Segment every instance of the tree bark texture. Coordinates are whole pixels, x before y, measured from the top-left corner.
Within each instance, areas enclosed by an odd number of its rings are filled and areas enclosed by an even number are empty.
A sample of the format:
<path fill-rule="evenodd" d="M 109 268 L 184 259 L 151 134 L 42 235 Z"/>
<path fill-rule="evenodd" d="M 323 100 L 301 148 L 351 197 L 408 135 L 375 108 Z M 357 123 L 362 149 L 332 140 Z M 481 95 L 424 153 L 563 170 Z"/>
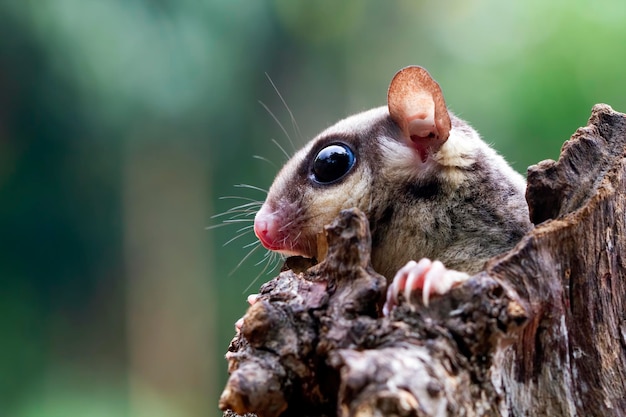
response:
<path fill-rule="evenodd" d="M 259 299 L 246 313 L 242 329 L 232 342 L 227 355 L 230 376 L 219 403 L 228 417 L 252 412 L 260 417 L 326 416 L 626 416 L 626 117 L 605 105 L 595 105 L 588 126 L 581 128 L 564 144 L 559 161 L 545 161 L 529 168 L 527 198 L 534 227 L 513 250 L 489 261 L 483 271 L 445 295 L 431 299 L 430 305 L 411 309 L 401 302 L 388 318 L 380 314 L 387 283 L 370 266 L 370 237 L 367 219 L 357 210 L 346 210 L 325 230 L 326 258 L 313 267 L 305 259 L 289 258 L 281 275 L 262 286 Z"/>

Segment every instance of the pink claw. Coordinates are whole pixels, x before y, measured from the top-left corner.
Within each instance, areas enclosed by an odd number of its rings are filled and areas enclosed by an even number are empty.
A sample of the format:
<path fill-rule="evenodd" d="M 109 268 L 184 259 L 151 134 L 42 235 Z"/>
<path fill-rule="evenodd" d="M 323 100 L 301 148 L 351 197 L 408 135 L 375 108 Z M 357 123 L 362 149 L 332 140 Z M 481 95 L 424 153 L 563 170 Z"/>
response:
<path fill-rule="evenodd" d="M 247 301 L 249 305 L 254 305 L 258 299 L 259 298 L 259 294 L 251 294 L 247 297 Z"/>
<path fill-rule="evenodd" d="M 259 297 L 259 294 L 251 294 L 247 297 L 247 301 L 249 305 L 254 305 L 257 301 Z M 235 324 L 235 329 L 238 334 L 240 332 L 243 325 L 243 317 L 239 319 L 238 319 Z"/>
<path fill-rule="evenodd" d="M 387 299 L 383 309 L 384 315 L 388 315 L 395 306 L 398 305 L 398 295 L 403 292 L 404 300 L 413 308 L 412 296 L 414 292 L 418 291 L 422 293 L 422 301 L 424 306 L 428 306 L 430 295 L 440 295 L 444 294 L 454 287 L 467 280 L 470 276 L 466 273 L 453 270 L 449 270 L 439 261 L 432 261 L 426 258 L 422 258 L 419 262 L 410 261 L 397 272 L 387 292 Z"/>
<path fill-rule="evenodd" d="M 238 333 L 240 332 L 244 322 L 243 317 L 242 317 L 236 321 L 235 326 L 236 333 Z"/>

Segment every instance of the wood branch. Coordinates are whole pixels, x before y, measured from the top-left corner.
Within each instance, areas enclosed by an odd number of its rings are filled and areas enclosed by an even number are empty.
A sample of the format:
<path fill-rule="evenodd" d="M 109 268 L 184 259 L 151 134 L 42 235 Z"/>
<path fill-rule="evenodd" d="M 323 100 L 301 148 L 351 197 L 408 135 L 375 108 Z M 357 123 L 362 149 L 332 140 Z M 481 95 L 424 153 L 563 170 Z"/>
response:
<path fill-rule="evenodd" d="M 259 299 L 246 313 L 241 333 L 234 338 L 227 355 L 230 377 L 219 403 L 227 415 L 254 413 L 260 417 L 293 416 L 453 416 L 521 416 L 626 415 L 626 221 L 625 214 L 626 158 L 626 117 L 605 105 L 596 105 L 587 127 L 579 129 L 563 147 L 559 162 L 545 161 L 529 169 L 527 197 L 532 220 L 538 225 L 511 251 L 487 262 L 485 270 L 443 296 L 431 300 L 430 306 L 411 309 L 401 302 L 388 318 L 380 313 L 387 282 L 370 267 L 370 235 L 364 214 L 354 210 L 344 211 L 326 230 L 328 256 L 315 267 L 300 259 L 289 259 L 286 270 L 262 287 Z"/>

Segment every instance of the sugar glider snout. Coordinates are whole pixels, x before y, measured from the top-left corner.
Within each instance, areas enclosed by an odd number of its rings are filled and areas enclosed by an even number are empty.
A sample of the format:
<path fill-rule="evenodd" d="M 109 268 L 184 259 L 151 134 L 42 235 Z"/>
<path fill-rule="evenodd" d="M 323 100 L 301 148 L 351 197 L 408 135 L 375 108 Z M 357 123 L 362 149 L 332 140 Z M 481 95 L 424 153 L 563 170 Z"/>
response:
<path fill-rule="evenodd" d="M 267 205 L 265 203 L 255 216 L 254 223 L 254 232 L 257 237 L 265 248 L 274 251 L 279 251 L 283 248 L 279 245 L 280 237 L 278 222 L 275 215 L 271 213 Z"/>

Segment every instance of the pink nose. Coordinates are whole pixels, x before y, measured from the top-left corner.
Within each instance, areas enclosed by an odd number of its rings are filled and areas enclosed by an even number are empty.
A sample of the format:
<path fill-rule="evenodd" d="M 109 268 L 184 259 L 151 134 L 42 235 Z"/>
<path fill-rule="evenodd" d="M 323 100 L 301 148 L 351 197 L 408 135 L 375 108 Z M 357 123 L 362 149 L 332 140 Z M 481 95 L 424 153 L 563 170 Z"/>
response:
<path fill-rule="evenodd" d="M 278 243 L 279 241 L 279 229 L 277 219 L 264 204 L 255 217 L 254 224 L 254 232 L 264 247 L 270 250 L 278 250 L 282 249 Z"/>

